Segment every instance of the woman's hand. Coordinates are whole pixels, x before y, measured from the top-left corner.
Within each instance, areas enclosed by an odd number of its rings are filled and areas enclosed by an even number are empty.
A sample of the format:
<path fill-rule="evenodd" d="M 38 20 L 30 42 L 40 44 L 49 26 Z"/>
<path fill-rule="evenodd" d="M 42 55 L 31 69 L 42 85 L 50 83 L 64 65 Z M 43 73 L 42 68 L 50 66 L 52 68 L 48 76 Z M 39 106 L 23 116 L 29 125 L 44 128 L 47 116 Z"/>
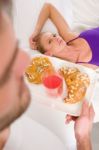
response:
<path fill-rule="evenodd" d="M 45 3 L 42 8 L 38 17 L 35 28 L 33 33 L 30 37 L 29 40 L 30 48 L 33 49 L 37 49 L 37 45 L 35 41 L 35 37 L 40 33 L 45 23 L 49 17 L 50 15 L 50 4 L 49 3 Z"/>
<path fill-rule="evenodd" d="M 29 39 L 29 44 L 31 49 L 36 50 L 37 48 L 37 44 L 35 40 L 36 36 L 39 34 L 36 30 L 35 32 L 33 32 Z"/>
<path fill-rule="evenodd" d="M 78 117 L 76 117 L 68 115 L 66 117 L 66 123 L 68 123 L 73 120 L 75 122 L 74 127 L 75 134 L 76 140 L 83 139 L 81 140 L 88 138 L 90 138 L 90 136 L 92 128 L 94 116 L 95 115 L 94 110 L 92 105 L 89 106 L 89 103 L 85 100 L 84 100 L 82 108 L 81 115 Z"/>

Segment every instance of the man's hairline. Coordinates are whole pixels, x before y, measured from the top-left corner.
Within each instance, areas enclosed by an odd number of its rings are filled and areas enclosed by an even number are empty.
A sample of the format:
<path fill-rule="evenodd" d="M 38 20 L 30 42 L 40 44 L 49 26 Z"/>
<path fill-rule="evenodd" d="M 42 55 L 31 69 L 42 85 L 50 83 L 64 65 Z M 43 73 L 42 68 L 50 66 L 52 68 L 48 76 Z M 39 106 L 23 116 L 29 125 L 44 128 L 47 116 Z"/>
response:
<path fill-rule="evenodd" d="M 0 14 L 3 10 L 4 11 L 12 18 L 12 10 L 13 6 L 12 8 L 13 4 L 12 0 L 0 0 Z"/>

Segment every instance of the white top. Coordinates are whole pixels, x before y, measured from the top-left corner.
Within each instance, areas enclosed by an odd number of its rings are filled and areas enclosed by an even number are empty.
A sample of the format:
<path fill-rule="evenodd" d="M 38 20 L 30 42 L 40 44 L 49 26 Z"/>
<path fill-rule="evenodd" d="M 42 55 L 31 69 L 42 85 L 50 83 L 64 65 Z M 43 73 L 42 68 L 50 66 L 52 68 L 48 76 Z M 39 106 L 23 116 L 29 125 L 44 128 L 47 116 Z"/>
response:
<path fill-rule="evenodd" d="M 5 146 L 4 150 L 51 150 L 55 149 L 60 150 L 65 150 L 65 147 L 58 137 L 55 135 L 49 130 L 40 124 L 39 124 L 33 120 L 28 117 L 24 116 L 19 119 L 11 126 L 11 130 L 9 138 Z"/>

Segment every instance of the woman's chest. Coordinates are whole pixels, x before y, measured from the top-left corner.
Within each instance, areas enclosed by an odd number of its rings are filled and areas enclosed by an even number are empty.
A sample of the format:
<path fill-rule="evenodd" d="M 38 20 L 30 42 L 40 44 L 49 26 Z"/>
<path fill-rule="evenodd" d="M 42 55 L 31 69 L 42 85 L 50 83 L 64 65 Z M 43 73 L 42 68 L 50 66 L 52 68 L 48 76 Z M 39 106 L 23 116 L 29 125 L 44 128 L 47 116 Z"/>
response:
<path fill-rule="evenodd" d="M 90 47 L 88 43 L 85 39 L 81 38 L 79 38 L 75 41 L 75 45 L 77 48 L 78 53 L 79 51 L 78 61 L 80 61 L 83 62 L 81 61 L 85 62 L 89 62 L 91 60 L 92 56 L 92 52 Z"/>

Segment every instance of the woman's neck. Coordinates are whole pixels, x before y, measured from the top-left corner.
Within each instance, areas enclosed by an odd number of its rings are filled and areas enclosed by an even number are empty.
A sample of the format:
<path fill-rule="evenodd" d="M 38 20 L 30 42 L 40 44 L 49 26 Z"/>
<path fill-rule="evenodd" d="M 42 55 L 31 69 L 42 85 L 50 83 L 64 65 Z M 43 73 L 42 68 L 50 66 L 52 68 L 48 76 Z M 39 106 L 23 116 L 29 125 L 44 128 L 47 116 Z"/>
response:
<path fill-rule="evenodd" d="M 69 45 L 71 46 L 66 45 L 62 51 L 58 53 L 56 57 L 58 57 L 65 60 L 73 62 L 77 62 L 77 61 L 79 57 L 79 53 L 78 49 L 77 49 L 73 46 Z"/>

